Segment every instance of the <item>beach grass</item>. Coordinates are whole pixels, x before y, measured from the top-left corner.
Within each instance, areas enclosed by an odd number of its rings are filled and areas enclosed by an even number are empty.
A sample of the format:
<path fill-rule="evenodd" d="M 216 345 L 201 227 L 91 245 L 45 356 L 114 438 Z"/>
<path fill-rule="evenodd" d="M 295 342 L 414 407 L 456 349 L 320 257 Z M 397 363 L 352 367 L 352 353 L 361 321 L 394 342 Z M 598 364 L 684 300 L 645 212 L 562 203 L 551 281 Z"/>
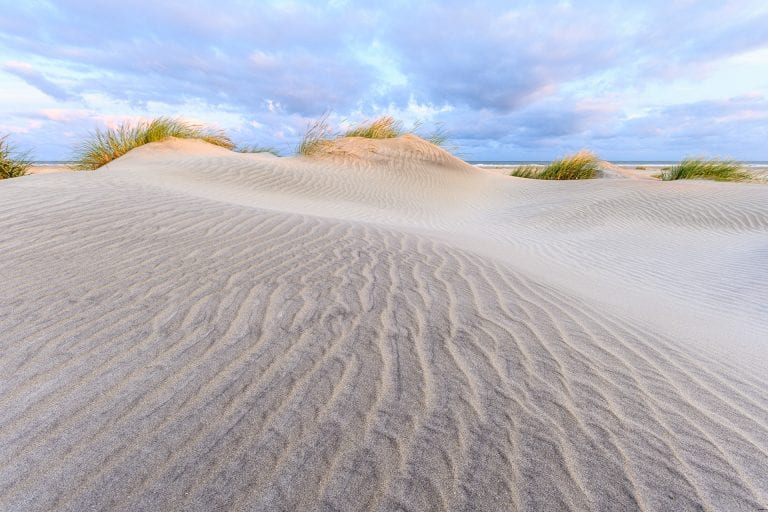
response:
<path fill-rule="evenodd" d="M 362 123 L 344 132 L 343 137 L 360 137 L 374 139 L 378 139 L 395 138 L 407 132 L 402 129 L 402 123 L 390 116 L 383 116 L 368 122 Z"/>
<path fill-rule="evenodd" d="M 331 130 L 328 120 L 330 113 L 326 112 L 320 117 L 309 124 L 306 131 L 296 149 L 296 155 L 311 156 L 321 152 L 331 144 L 332 140 L 340 136 Z"/>
<path fill-rule="evenodd" d="M 0 136 L 0 179 L 5 179 L 24 176 L 31 165 L 28 155 L 24 153 L 19 153 L 12 147 L 8 141 L 8 135 Z"/>
<path fill-rule="evenodd" d="M 249 145 L 251 146 L 239 146 L 233 149 L 234 151 L 242 153 L 266 153 L 271 154 L 275 156 L 281 156 L 278 150 L 271 146 Z"/>
<path fill-rule="evenodd" d="M 170 117 L 161 117 L 148 121 L 140 122 L 136 124 L 123 123 L 116 128 L 111 128 L 94 132 L 91 137 L 78 146 L 73 167 L 78 170 L 94 170 L 122 156 L 131 150 L 148 143 L 162 141 L 172 137 L 187 139 L 200 139 L 206 142 L 229 149 L 233 149 L 234 145 L 230 139 L 224 132 Z"/>
<path fill-rule="evenodd" d="M 750 175 L 744 170 L 740 163 L 734 161 L 717 159 L 690 158 L 686 158 L 679 164 L 665 170 L 657 176 L 664 181 L 669 181 L 685 179 L 706 179 L 718 181 L 742 181 L 750 179 Z"/>
<path fill-rule="evenodd" d="M 544 167 L 533 165 L 525 165 L 515 168 L 510 174 L 510 176 L 520 177 L 524 178 L 537 179 L 544 169 Z"/>
<path fill-rule="evenodd" d="M 551 180 L 569 180 L 590 179 L 595 178 L 598 174 L 598 157 L 593 153 L 587 150 L 583 150 L 576 153 L 554 161 L 545 167 L 539 167 L 530 165 L 518 167 L 509 174 L 511 176 L 534 179 Z"/>
<path fill-rule="evenodd" d="M 422 136 L 423 139 L 437 146 L 444 147 L 445 149 L 454 150 L 459 148 L 455 146 L 449 148 L 445 148 L 446 144 L 450 137 L 448 132 L 442 124 L 438 124 L 434 130 L 430 133 Z"/>

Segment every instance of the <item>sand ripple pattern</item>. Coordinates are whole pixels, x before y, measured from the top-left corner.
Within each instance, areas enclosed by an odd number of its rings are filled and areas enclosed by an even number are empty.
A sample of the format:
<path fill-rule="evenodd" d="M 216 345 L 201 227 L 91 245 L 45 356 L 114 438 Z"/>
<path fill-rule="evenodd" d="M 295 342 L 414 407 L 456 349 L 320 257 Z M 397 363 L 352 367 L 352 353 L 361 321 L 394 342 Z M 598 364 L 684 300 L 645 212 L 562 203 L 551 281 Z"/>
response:
<path fill-rule="evenodd" d="M 0 510 L 567 510 L 757 510 L 768 505 L 768 401 L 766 375 L 735 367 L 603 312 L 494 261 L 431 239 L 375 225 L 264 210 L 81 176 L 32 181 L 1 191 L 0 212 L 6 220 L 24 210 L 24 221 L 5 224 L 0 241 Z"/>

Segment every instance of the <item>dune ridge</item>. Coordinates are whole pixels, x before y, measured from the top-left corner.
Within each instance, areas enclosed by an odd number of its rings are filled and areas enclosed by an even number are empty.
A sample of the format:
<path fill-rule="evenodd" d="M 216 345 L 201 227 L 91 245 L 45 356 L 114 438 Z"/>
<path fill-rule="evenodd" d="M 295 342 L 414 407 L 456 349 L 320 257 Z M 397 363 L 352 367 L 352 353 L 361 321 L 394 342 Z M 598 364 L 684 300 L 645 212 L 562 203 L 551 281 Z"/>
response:
<path fill-rule="evenodd" d="M 768 381 L 764 369 L 768 279 L 758 271 L 767 263 L 768 192 L 754 185 L 642 182 L 542 183 L 498 176 L 466 166 L 410 137 L 383 141 L 342 140 L 343 152 L 314 159 L 237 154 L 195 141 L 172 141 L 140 147 L 97 172 L 25 177 L 0 186 L 0 210 L 5 218 L 22 219 L 0 231 L 0 445 L 0 507 L 4 510 L 304 510 L 756 510 L 768 504 Z M 639 306 L 633 302 L 647 296 L 656 303 Z"/>

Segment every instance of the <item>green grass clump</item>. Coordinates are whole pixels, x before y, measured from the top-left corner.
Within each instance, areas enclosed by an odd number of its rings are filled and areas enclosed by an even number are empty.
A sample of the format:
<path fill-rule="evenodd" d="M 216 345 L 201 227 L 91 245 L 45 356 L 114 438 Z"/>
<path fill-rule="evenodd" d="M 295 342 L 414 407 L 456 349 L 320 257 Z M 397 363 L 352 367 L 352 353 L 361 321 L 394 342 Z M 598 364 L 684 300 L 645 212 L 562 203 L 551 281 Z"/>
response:
<path fill-rule="evenodd" d="M 325 112 L 320 118 L 309 124 L 303 137 L 296 149 L 296 154 L 306 156 L 311 156 L 320 152 L 329 147 L 333 139 L 339 136 L 334 134 L 330 128 L 328 121 L 329 112 Z"/>
<path fill-rule="evenodd" d="M 162 141 L 171 137 L 190 139 L 200 139 L 209 143 L 230 149 L 234 148 L 234 144 L 224 132 L 189 123 L 181 120 L 167 117 L 161 117 L 153 120 L 131 125 L 126 123 L 122 124 L 115 129 L 97 130 L 93 135 L 91 139 L 84 142 L 78 147 L 73 168 L 80 170 L 91 170 L 96 169 L 122 156 L 131 150 L 148 143 Z"/>
<path fill-rule="evenodd" d="M 347 131 L 342 135 L 345 137 L 361 137 L 373 139 L 378 139 L 395 138 L 406 133 L 402 128 L 402 123 L 389 116 L 384 116 L 366 123 L 363 123 Z"/>
<path fill-rule="evenodd" d="M 595 178 L 598 174 L 598 159 L 596 155 L 589 151 L 583 150 L 574 154 L 555 161 L 543 168 L 531 165 L 523 166 L 517 168 L 510 173 L 510 176 L 535 179 L 552 180 L 566 180 L 589 179 Z"/>
<path fill-rule="evenodd" d="M 281 156 L 279 152 L 275 147 L 269 146 L 252 145 L 250 146 L 239 146 L 233 149 L 234 151 L 242 153 L 266 153 L 271 154 L 275 156 Z"/>
<path fill-rule="evenodd" d="M 525 178 L 538 179 L 539 174 L 540 175 L 544 168 L 539 166 L 533 165 L 523 165 L 515 168 L 510 174 L 510 176 L 520 177 Z"/>
<path fill-rule="evenodd" d="M 0 179 L 6 179 L 16 177 L 24 176 L 31 165 L 31 162 L 26 154 L 19 154 L 15 152 L 13 147 L 7 142 L 7 136 L 0 136 Z"/>
<path fill-rule="evenodd" d="M 665 170 L 658 176 L 661 180 L 666 181 L 685 179 L 709 179 L 717 181 L 741 181 L 750 179 L 750 176 L 738 162 L 714 159 L 686 158 L 679 164 Z"/>

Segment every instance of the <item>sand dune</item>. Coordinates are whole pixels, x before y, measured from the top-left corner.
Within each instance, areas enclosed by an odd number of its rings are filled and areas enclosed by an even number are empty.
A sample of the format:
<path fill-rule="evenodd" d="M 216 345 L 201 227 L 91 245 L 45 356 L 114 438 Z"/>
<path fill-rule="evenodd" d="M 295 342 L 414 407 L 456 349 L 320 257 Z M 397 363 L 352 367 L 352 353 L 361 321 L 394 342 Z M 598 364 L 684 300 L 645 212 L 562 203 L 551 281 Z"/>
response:
<path fill-rule="evenodd" d="M 768 205 L 768 188 L 757 184 L 608 180 L 568 183 L 516 179 L 476 169 L 414 137 L 380 141 L 341 140 L 334 154 L 310 159 L 233 153 L 201 142 L 173 140 L 141 147 L 99 171 L 31 176 L 0 183 L 0 212 L 5 220 L 0 245 L 0 510 L 757 510 L 768 507 Z"/>

